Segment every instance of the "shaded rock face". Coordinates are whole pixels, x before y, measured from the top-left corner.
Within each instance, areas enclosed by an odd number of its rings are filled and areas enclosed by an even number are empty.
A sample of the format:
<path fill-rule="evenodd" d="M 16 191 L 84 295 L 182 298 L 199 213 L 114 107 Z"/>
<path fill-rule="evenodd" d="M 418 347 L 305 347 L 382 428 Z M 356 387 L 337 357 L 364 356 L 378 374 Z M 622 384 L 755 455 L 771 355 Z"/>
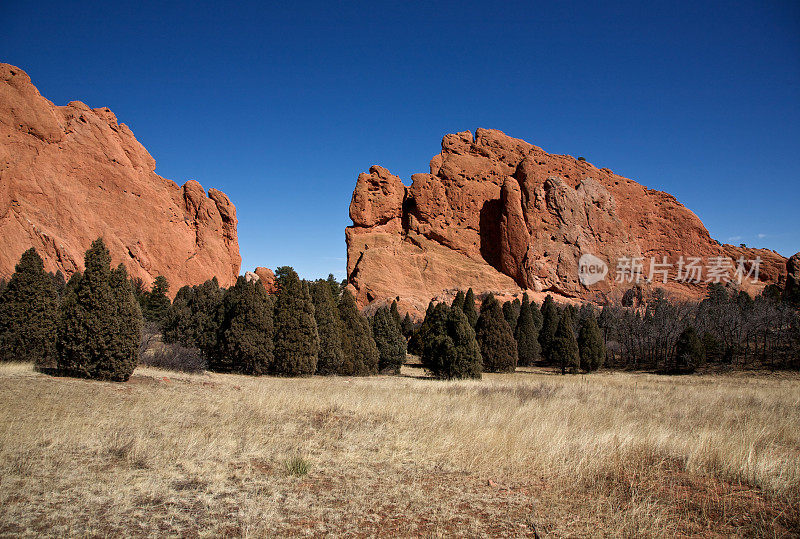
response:
<path fill-rule="evenodd" d="M 644 277 L 649 275 L 651 257 L 675 263 L 681 255 L 695 257 L 762 258 L 761 281 L 772 282 L 785 272 L 785 258 L 772 251 L 724 246 L 713 240 L 699 219 L 671 195 L 645 187 L 633 181 L 569 156 L 551 155 L 537 147 L 494 130 L 481 129 L 444 136 L 441 153 L 430 160 L 430 173 L 413 175 L 410 188 L 383 167 L 375 166 L 358 177 L 349 210 L 353 225 L 346 229 L 348 282 L 361 305 L 397 299 L 405 309 L 420 313 L 431 298 L 447 298 L 456 290 L 471 287 L 478 293 L 491 291 L 502 296 L 514 296 L 527 289 L 537 298 L 551 292 L 563 299 L 603 302 L 619 298 L 632 284 L 615 282 L 617 261 L 621 257 L 642 257 Z M 594 254 L 609 265 L 609 275 L 597 284 L 585 285 L 579 280 L 578 262 L 583 254 Z M 696 298 L 705 293 L 705 286 L 674 282 L 674 270 L 663 287 L 680 298 Z"/>
<path fill-rule="evenodd" d="M 93 240 L 102 236 L 110 250 L 114 264 L 124 263 L 132 276 L 142 278 L 148 286 L 158 274 L 165 275 L 174 291 L 184 284 L 196 284 L 215 276 L 223 287 L 234 283 L 241 263 L 238 246 L 236 209 L 224 193 L 211 188 L 207 193 L 197 181 L 190 180 L 181 187 L 155 173 L 155 161 L 126 125 L 119 122 L 108 108 L 91 108 L 76 100 L 65 106 L 56 106 L 40 95 L 25 72 L 9 64 L 0 64 L 0 276 L 10 276 L 21 253 L 32 246 L 42 255 L 47 271 L 62 270 L 67 277 L 83 267 L 83 256 Z"/>

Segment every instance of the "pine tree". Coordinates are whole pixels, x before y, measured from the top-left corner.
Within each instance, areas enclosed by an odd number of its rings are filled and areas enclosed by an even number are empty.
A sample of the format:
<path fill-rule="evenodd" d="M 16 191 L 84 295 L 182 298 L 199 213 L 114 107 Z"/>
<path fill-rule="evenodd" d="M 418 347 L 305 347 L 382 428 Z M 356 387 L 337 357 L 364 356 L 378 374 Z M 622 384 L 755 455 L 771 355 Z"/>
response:
<path fill-rule="evenodd" d="M 533 313 L 536 308 L 535 304 L 531 305 L 527 293 L 524 293 L 520 307 L 520 312 L 518 317 L 514 335 L 517 342 L 519 364 L 523 366 L 531 366 L 539 359 L 540 353 L 540 346 L 538 340 L 538 331 Z"/>
<path fill-rule="evenodd" d="M 167 279 L 160 275 L 155 279 L 150 292 L 145 296 L 144 303 L 142 310 L 145 320 L 149 322 L 162 323 L 171 304 L 168 294 L 169 290 L 169 285 Z"/>
<path fill-rule="evenodd" d="M 578 344 L 580 359 L 580 368 L 587 372 L 592 372 L 598 370 L 602 365 L 605 358 L 605 347 L 602 333 L 598 325 L 597 320 L 592 312 L 587 312 L 581 322 L 578 338 Z"/>
<path fill-rule="evenodd" d="M 314 315 L 317 325 L 320 344 L 317 367 L 317 373 L 324 375 L 335 375 L 341 371 L 344 359 L 342 345 L 342 327 L 330 282 L 319 282 L 312 289 L 312 299 L 314 306 Z"/>
<path fill-rule="evenodd" d="M 62 314 L 57 344 L 58 368 L 66 375 L 116 381 L 127 381 L 135 367 L 141 331 L 130 327 L 134 314 L 140 312 L 127 303 L 134 300 L 130 288 L 120 283 L 120 277 L 124 272 L 117 269 L 113 275 L 110 266 L 111 257 L 102 239 L 94 241 L 85 256 L 85 270 L 74 289 L 69 286 L 62 305 Z"/>
<path fill-rule="evenodd" d="M 444 303 L 431 314 L 431 331 L 422 358 L 423 364 L 433 377 L 445 379 L 480 378 L 482 370 L 482 365 L 480 349 L 475 337 L 475 333 L 466 316 L 460 308 L 448 308 Z"/>
<path fill-rule="evenodd" d="M 554 340 L 551 347 L 551 356 L 555 364 L 559 365 L 562 374 L 571 373 L 576 373 L 580 363 L 580 358 L 578 344 L 574 335 L 572 318 L 571 317 L 571 310 L 565 309 L 563 315 L 560 317 Z"/>
<path fill-rule="evenodd" d="M 331 294 L 335 302 L 337 302 L 341 294 L 343 287 L 335 278 L 333 274 L 329 274 L 327 279 L 327 283 L 330 289 Z"/>
<path fill-rule="evenodd" d="M 262 375 L 268 372 L 273 362 L 273 326 L 272 301 L 262 285 L 256 281 L 248 282 L 243 276 L 239 276 L 235 285 L 225 292 L 222 307 L 222 319 L 219 331 L 219 351 L 229 362 L 231 371 L 253 375 Z"/>
<path fill-rule="evenodd" d="M 698 336 L 694 327 L 688 326 L 680 335 L 676 344 L 675 359 L 675 365 L 671 372 L 678 373 L 690 373 L 695 371 L 697 367 L 705 362 L 705 353 L 702 342 Z"/>
<path fill-rule="evenodd" d="M 313 375 L 316 371 L 319 351 L 319 342 L 313 304 L 307 283 L 301 282 L 295 271 L 291 267 L 286 266 L 276 269 L 276 280 L 281 284 L 275 307 L 275 340 L 273 372 L 280 375 L 291 376 Z"/>
<path fill-rule="evenodd" d="M 552 297 L 553 296 L 547 295 L 544 301 L 541 309 L 542 323 L 538 338 L 542 355 L 547 362 L 551 364 L 556 363 L 552 350 L 555 339 L 555 335 L 559 324 L 560 315 Z"/>
<path fill-rule="evenodd" d="M 400 369 L 406 358 L 406 342 L 400 331 L 399 325 L 395 323 L 395 319 L 389 308 L 381 307 L 376 312 L 372 319 L 372 330 L 375 343 L 379 352 L 379 372 L 389 374 L 400 374 Z"/>
<path fill-rule="evenodd" d="M 373 337 L 369 322 L 360 312 L 357 307 L 354 298 L 349 290 L 345 289 L 342 294 L 341 300 L 338 306 L 340 318 L 342 325 L 342 344 L 344 360 L 340 374 L 345 375 L 355 375 L 362 376 L 378 373 L 379 353 Z"/>
<path fill-rule="evenodd" d="M 59 317 L 59 298 L 50 275 L 44 272 L 42 259 L 32 247 L 23 254 L 16 265 L 14 273 L 0 295 L 0 361 L 30 361 L 40 367 L 52 367 L 55 363 L 56 330 Z"/>
<path fill-rule="evenodd" d="M 517 346 L 511 329 L 503 316 L 502 309 L 499 303 L 491 293 L 484 300 L 481 306 L 481 312 L 476 325 L 476 336 L 479 344 L 485 372 L 514 372 L 517 362 Z"/>
<path fill-rule="evenodd" d="M 469 322 L 474 329 L 477 323 L 478 318 L 478 314 L 475 307 L 475 296 L 472 288 L 469 288 L 465 296 L 464 302 L 464 306 L 463 310 Z"/>

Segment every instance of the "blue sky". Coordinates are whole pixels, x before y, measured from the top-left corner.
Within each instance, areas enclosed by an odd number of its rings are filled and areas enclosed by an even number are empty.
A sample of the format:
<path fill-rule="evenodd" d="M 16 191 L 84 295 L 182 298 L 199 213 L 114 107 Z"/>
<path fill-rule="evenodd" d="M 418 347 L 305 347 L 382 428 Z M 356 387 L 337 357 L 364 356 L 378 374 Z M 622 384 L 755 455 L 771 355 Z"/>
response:
<path fill-rule="evenodd" d="M 347 3 L 265 2 L 119 3 L 22 2 L 0 1 L 0 60 L 25 68 L 42 93 L 59 106 L 78 99 L 93 107 L 109 106 L 156 158 L 158 173 L 181 184 L 190 178 L 225 191 L 237 205 L 243 272 L 256 266 L 293 265 L 303 277 L 344 276 L 348 205 L 357 174 L 379 163 L 407 181 L 412 173 L 425 172 L 445 133 L 485 127 L 498 129 L 554 152 L 580 156 L 653 188 L 669 191 L 701 218 L 715 239 L 771 248 L 787 256 L 799 251 L 800 166 L 800 2 L 470 3 Z"/>

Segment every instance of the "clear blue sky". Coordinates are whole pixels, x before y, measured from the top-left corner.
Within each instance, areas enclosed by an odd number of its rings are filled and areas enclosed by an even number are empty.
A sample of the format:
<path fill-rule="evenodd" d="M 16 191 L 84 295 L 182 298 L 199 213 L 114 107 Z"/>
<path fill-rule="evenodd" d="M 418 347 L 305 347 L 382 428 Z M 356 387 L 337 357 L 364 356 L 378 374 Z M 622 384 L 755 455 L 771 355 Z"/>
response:
<path fill-rule="evenodd" d="M 58 105 L 78 99 L 94 107 L 109 106 L 156 158 L 158 173 L 181 184 L 191 178 L 225 191 L 237 205 L 243 271 L 258 266 L 293 265 L 304 276 L 345 275 L 344 227 L 349 224 L 348 205 L 357 174 L 378 163 L 407 180 L 413 172 L 425 172 L 443 134 L 479 127 L 496 128 L 557 153 L 568 153 L 673 194 L 701 218 L 713 236 L 721 241 L 773 248 L 787 256 L 800 249 L 800 2 L 471 3 L 369 3 L 354 4 L 289 2 L 189 3 L 85 3 L 0 0 L 0 59 L 25 69 L 43 94 Z"/>

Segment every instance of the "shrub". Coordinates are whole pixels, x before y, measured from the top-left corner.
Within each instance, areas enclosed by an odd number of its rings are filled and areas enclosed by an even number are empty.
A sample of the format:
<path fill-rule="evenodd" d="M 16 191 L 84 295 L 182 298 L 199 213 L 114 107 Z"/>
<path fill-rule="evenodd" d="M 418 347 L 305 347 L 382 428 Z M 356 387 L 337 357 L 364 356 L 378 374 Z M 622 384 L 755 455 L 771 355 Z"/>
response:
<path fill-rule="evenodd" d="M 206 367 L 206 361 L 201 351 L 194 347 L 185 346 L 177 342 L 167 343 L 162 340 L 158 326 L 152 323 L 146 323 L 144 328 L 142 342 L 139 348 L 139 365 L 143 365 L 163 369 L 182 372 L 195 373 L 202 372 Z"/>
<path fill-rule="evenodd" d="M 694 372 L 697 367 L 705 361 L 705 353 L 702 343 L 695 330 L 692 326 L 688 326 L 680 335 L 676 344 L 675 363 L 674 367 L 670 372 L 679 373 L 689 373 Z"/>
<path fill-rule="evenodd" d="M 0 295 L 0 361 L 30 361 L 41 367 L 53 367 L 56 360 L 56 331 L 59 315 L 59 301 L 52 277 L 44 272 L 42 259 L 32 247 L 22 254 L 9 281 Z"/>
<path fill-rule="evenodd" d="M 476 327 L 476 337 L 479 345 L 483 363 L 483 370 L 487 372 L 514 372 L 517 362 L 517 347 L 512 331 L 504 317 L 499 303 L 491 293 L 484 300 L 481 306 L 481 312 Z"/>
<path fill-rule="evenodd" d="M 276 278 L 280 288 L 275 305 L 275 342 L 273 372 L 280 375 L 291 376 L 313 375 L 316 371 L 319 351 L 319 339 L 316 322 L 314 318 L 314 308 L 307 282 L 301 282 L 295 271 L 291 267 L 285 266 L 277 269 Z"/>

